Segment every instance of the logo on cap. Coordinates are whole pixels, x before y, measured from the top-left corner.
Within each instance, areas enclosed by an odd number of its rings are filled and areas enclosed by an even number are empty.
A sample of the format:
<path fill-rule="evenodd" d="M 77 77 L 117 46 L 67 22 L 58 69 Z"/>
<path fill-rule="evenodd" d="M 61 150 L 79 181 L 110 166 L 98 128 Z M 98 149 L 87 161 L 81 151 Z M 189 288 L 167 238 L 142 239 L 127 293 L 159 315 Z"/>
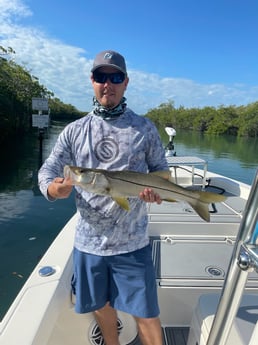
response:
<path fill-rule="evenodd" d="M 112 54 L 108 52 L 109 53 L 105 53 L 104 58 L 105 59 L 111 59 L 112 58 Z"/>

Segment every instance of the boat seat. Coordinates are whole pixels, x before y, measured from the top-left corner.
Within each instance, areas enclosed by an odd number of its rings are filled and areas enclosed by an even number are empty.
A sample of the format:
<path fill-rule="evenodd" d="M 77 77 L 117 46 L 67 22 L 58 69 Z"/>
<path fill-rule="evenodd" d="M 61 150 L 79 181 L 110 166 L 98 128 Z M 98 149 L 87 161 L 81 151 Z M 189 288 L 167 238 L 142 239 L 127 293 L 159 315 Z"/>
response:
<path fill-rule="evenodd" d="M 256 343 L 257 345 L 258 323 L 258 295 L 247 294 L 243 296 L 237 315 L 233 323 L 226 345 L 234 344 L 235 345 L 253 345 L 256 337 Z M 208 339 L 209 333 L 211 329 L 214 317 L 219 301 L 220 294 L 207 294 L 201 296 L 194 312 L 191 323 L 189 336 L 187 345 L 205 345 Z"/>

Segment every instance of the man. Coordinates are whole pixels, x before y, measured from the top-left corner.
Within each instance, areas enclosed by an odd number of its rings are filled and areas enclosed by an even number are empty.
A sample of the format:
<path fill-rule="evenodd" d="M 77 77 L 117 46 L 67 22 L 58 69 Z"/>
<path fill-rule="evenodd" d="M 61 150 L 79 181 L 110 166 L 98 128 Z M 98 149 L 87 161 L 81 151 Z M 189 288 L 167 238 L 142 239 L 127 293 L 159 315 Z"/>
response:
<path fill-rule="evenodd" d="M 116 310 L 124 311 L 134 316 L 138 325 L 139 335 L 143 345 L 161 345 L 162 341 L 155 277 L 148 237 L 146 202 L 154 202 L 161 203 L 161 198 L 150 189 L 144 189 L 137 198 L 130 198 L 130 211 L 125 211 L 109 197 L 89 193 L 76 186 L 76 204 L 79 215 L 74 244 L 74 273 L 72 285 L 76 298 L 75 310 L 79 313 L 93 312 L 102 332 L 106 345 L 119 345 Z M 96 57 L 91 72 L 91 80 L 95 96 L 93 100 L 93 110 L 87 116 L 68 125 L 60 135 L 52 152 L 39 171 L 39 186 L 45 197 L 52 201 L 70 196 L 72 187 L 68 179 L 63 179 L 63 169 L 66 164 L 83 167 L 111 170 L 131 170 L 145 173 L 155 171 L 168 170 L 163 147 L 156 128 L 148 119 L 137 115 L 127 107 L 124 96 L 129 80 L 123 56 L 116 52 L 110 50 L 99 53 Z"/>

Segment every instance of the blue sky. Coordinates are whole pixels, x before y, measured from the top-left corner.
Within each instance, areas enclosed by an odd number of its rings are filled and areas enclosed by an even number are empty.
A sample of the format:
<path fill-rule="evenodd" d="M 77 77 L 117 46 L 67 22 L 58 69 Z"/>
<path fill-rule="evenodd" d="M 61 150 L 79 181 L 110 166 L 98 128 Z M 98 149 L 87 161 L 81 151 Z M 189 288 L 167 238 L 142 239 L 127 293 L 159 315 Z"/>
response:
<path fill-rule="evenodd" d="M 6 47 L 11 46 L 16 52 L 14 61 L 25 66 L 44 85 L 65 103 L 71 103 L 81 110 L 87 111 L 91 110 L 93 93 L 89 79 L 91 66 L 95 55 L 101 50 L 112 49 L 119 51 L 126 58 L 130 82 L 126 94 L 128 106 L 140 114 L 144 114 L 149 110 L 169 101 L 173 101 L 175 106 L 194 107 L 229 105 L 245 105 L 258 100 L 258 0 L 168 0 L 150 1 L 132 0 L 128 1 L 114 0 L 112 2 L 100 0 L 96 1 L 79 0 L 69 1 L 45 0 L 0 0 L 0 45 Z"/>

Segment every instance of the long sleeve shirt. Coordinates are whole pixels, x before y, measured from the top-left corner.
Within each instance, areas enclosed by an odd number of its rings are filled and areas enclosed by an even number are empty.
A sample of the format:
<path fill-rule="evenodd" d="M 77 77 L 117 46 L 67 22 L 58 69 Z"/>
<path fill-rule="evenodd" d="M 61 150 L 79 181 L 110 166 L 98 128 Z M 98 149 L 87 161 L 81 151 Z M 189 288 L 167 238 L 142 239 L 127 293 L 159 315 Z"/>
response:
<path fill-rule="evenodd" d="M 89 168 L 112 170 L 131 170 L 145 173 L 155 171 L 168 170 L 164 149 L 157 130 L 151 121 L 141 116 L 136 115 L 133 111 L 127 108 L 125 112 L 116 119 L 107 121 L 92 113 L 66 126 L 59 136 L 51 153 L 42 166 L 39 172 L 39 186 L 44 196 L 48 198 L 47 190 L 49 185 L 55 177 L 63 176 L 63 169 L 65 165 L 70 165 Z M 148 221 L 146 203 L 138 198 L 129 198 L 130 210 L 126 211 L 116 204 L 111 197 L 98 195 L 88 192 L 75 185 L 75 192 L 76 206 L 79 214 L 74 245 L 78 250 L 99 255 L 112 255 L 130 252 L 146 246 L 149 242 L 147 227 Z"/>

